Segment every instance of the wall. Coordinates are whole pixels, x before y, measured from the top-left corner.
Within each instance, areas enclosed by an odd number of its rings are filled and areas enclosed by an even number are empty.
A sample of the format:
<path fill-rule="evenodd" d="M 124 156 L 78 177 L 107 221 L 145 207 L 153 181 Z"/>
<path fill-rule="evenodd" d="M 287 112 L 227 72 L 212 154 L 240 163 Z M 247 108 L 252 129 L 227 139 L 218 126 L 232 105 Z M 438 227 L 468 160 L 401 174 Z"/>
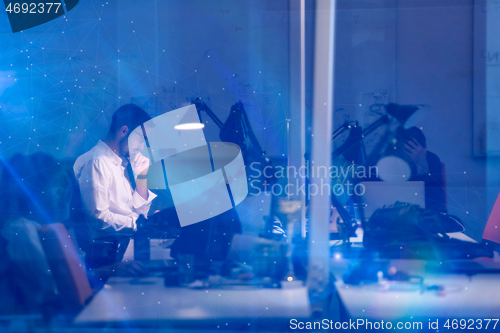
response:
<path fill-rule="evenodd" d="M 271 1 L 224 1 L 210 2 L 198 0 L 178 1 L 174 0 L 164 1 L 113 0 L 100 2 L 91 0 L 81 0 L 79 5 L 65 16 L 27 31 L 12 34 L 5 11 L 0 12 L 0 154 L 6 158 L 18 152 L 29 154 L 42 150 L 59 158 L 71 160 L 92 147 L 106 133 L 112 114 L 119 105 L 131 102 L 139 103 L 153 116 L 179 107 L 197 97 L 202 97 L 223 122 L 232 104 L 243 101 L 257 136 L 264 149 L 272 156 L 283 156 L 286 150 L 286 114 L 288 98 L 288 4 L 287 0 Z M 218 140 L 218 130 L 210 119 L 206 129 L 208 139 Z"/>
<path fill-rule="evenodd" d="M 367 3 L 359 1 L 339 1 L 338 4 L 336 25 L 337 29 L 335 46 L 336 50 L 335 62 L 335 101 L 334 128 L 338 127 L 345 121 L 358 120 L 361 126 L 366 126 L 378 119 L 379 115 L 370 111 L 369 106 L 376 103 L 387 103 L 395 100 L 396 52 L 395 44 L 396 21 L 395 0 L 381 0 Z M 379 132 L 365 140 L 368 151 L 377 140 Z M 343 140 L 339 139 L 334 142 L 337 146 L 341 144 Z M 343 137 L 347 136 L 346 132 Z"/>
<path fill-rule="evenodd" d="M 473 110 L 472 106 L 473 48 L 473 1 L 437 2 L 432 3 L 412 1 L 399 6 L 397 39 L 398 55 L 397 92 L 398 102 L 410 104 L 425 104 L 430 106 L 427 116 L 420 123 L 427 137 L 429 149 L 436 153 L 446 165 L 448 200 L 449 212 L 459 217 L 465 222 L 467 234 L 480 239 L 491 208 L 487 203 L 486 174 L 486 160 L 473 157 L 473 134 L 472 130 Z"/>

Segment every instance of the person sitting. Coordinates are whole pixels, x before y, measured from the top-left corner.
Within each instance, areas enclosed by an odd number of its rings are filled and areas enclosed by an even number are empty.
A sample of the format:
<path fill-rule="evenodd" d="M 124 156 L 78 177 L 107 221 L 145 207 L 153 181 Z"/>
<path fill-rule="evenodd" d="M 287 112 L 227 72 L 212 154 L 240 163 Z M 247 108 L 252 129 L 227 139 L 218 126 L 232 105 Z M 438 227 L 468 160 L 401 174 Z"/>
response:
<path fill-rule="evenodd" d="M 70 211 L 69 206 L 71 199 L 71 181 L 69 172 L 50 156 L 43 153 L 38 153 L 27 157 L 18 153 L 7 162 L 1 159 L 3 168 L 2 179 L 4 190 L 0 203 L 2 212 L 0 233 L 3 240 L 5 252 L 12 263 L 12 269 L 9 273 L 21 294 L 15 295 L 20 302 L 25 312 L 39 312 L 58 308 L 58 293 L 55 281 L 49 268 L 49 264 L 45 255 L 37 229 L 42 225 L 60 222 L 67 225 Z"/>
<path fill-rule="evenodd" d="M 130 240 L 137 229 L 137 222 L 140 216 L 147 217 L 152 201 L 157 196 L 147 189 L 147 174 L 149 167 L 149 159 L 139 152 L 144 148 L 144 138 L 132 131 L 152 118 L 141 108 L 133 104 L 126 104 L 116 110 L 112 117 L 111 125 L 107 136 L 89 151 L 77 158 L 73 168 L 83 203 L 83 211 L 87 217 L 86 230 L 87 236 L 79 235 L 81 246 L 87 254 L 86 260 L 88 266 L 92 268 L 116 264 L 121 262 Z M 133 142 L 133 147 L 129 147 L 129 142 Z M 134 171 L 138 178 L 134 180 Z"/>
<path fill-rule="evenodd" d="M 437 155 L 427 150 L 426 139 L 424 133 L 416 127 L 405 129 L 401 126 L 398 130 L 398 136 L 401 143 L 397 148 L 404 159 L 408 161 L 412 172 L 412 175 L 409 181 L 423 181 L 425 185 L 425 208 L 432 211 L 445 213 L 447 211 L 446 204 L 446 195 L 444 187 L 444 180 L 441 161 Z"/>

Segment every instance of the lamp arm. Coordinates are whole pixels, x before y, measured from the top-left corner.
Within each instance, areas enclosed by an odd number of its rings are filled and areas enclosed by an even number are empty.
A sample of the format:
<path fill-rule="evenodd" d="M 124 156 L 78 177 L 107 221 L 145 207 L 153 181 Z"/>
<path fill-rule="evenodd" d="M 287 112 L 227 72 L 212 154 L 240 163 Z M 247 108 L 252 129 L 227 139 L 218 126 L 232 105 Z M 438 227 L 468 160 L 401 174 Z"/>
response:
<path fill-rule="evenodd" d="M 381 126 L 385 124 L 388 124 L 390 119 L 389 118 L 387 115 L 384 115 L 364 129 L 363 134 L 363 136 L 366 136 L 370 134 L 374 131 Z"/>
<path fill-rule="evenodd" d="M 205 103 L 201 102 L 200 98 L 197 98 L 190 103 L 194 104 L 198 108 L 197 109 L 200 119 L 201 122 L 202 120 L 201 115 L 201 111 L 204 111 L 221 130 L 223 126 L 222 122 L 213 112 Z"/>
<path fill-rule="evenodd" d="M 238 104 L 239 109 L 241 112 L 243 123 L 247 133 L 246 133 L 252 143 L 261 155 L 266 155 L 265 151 L 263 150 L 252 129 L 249 119 L 241 101 L 239 101 Z"/>
<path fill-rule="evenodd" d="M 219 128 L 222 129 L 223 125 L 222 121 L 216 116 L 210 108 L 204 104 L 205 107 L 204 110 L 210 117 Z"/>
<path fill-rule="evenodd" d="M 349 127 L 351 123 L 358 123 L 355 121 L 346 121 L 333 132 L 332 136 L 332 140 L 335 140 L 337 137 L 350 128 L 351 127 Z"/>
<path fill-rule="evenodd" d="M 356 236 L 357 222 L 349 213 L 337 198 L 335 194 L 334 193 L 331 197 L 333 206 L 336 208 L 345 226 L 347 232 L 344 236 L 344 240 L 348 242 L 350 237 L 354 237 Z"/>
<path fill-rule="evenodd" d="M 241 120 L 246 133 L 252 143 L 261 155 L 266 155 L 265 151 L 262 148 L 253 131 L 248 117 L 241 101 L 240 101 L 234 105 L 239 110 L 242 117 Z M 213 112 L 206 104 L 202 102 L 200 98 L 195 98 L 191 103 L 195 105 L 197 109 L 200 119 L 202 122 L 201 111 L 204 111 L 221 130 L 223 128 L 224 124 Z"/>

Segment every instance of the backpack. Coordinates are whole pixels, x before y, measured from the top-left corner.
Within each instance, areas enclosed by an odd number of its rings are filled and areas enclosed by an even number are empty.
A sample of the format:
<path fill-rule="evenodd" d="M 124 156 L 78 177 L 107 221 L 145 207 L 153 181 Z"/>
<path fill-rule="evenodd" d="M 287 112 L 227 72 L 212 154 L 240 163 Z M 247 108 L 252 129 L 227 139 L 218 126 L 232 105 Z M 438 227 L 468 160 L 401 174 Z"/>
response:
<path fill-rule="evenodd" d="M 470 259 L 483 256 L 493 257 L 493 248 L 484 244 L 472 243 L 450 238 L 446 233 L 461 232 L 465 230 L 461 222 L 457 217 L 443 213 L 426 210 L 415 204 L 397 202 L 393 205 L 378 209 L 374 212 L 367 223 L 364 231 L 363 244 L 366 249 L 376 251 L 382 256 L 390 258 L 421 259 L 429 260 L 438 259 Z"/>

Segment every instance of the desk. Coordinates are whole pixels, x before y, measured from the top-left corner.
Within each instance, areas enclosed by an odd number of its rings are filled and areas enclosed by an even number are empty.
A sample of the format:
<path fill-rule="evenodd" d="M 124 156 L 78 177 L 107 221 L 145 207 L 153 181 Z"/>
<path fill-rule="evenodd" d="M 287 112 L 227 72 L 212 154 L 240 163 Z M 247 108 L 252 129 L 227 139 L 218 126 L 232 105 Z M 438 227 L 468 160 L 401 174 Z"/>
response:
<path fill-rule="evenodd" d="M 387 289 L 387 285 L 374 283 L 358 286 L 344 284 L 342 276 L 348 271 L 348 267 L 351 261 L 344 259 L 339 255 L 334 256 L 331 261 L 331 269 L 336 279 L 335 285 L 340 299 L 349 317 L 354 318 L 365 318 L 376 320 L 392 321 L 403 318 L 423 318 L 426 323 L 429 318 L 459 319 L 464 318 L 498 318 L 500 314 L 500 274 L 478 274 L 470 277 L 464 274 L 442 274 L 425 269 L 430 265 L 440 265 L 439 262 L 416 260 L 387 260 L 390 267 L 394 267 L 409 274 L 423 277 L 425 286 L 444 286 L 444 292 L 434 291 L 426 291 L 422 293 L 418 287 L 407 284 L 393 284 L 391 289 Z M 452 233 L 450 237 L 472 242 L 476 242 L 466 235 L 459 233 Z M 353 247 L 362 247 L 360 243 L 353 242 Z M 498 257 L 494 257 L 494 261 L 498 261 Z"/>
<path fill-rule="evenodd" d="M 292 318 L 306 318 L 310 316 L 310 308 L 308 295 L 306 287 L 294 289 L 266 289 L 249 286 L 203 289 L 192 289 L 176 287 L 164 287 L 162 277 L 151 277 L 138 279 L 114 277 L 110 279 L 107 285 L 95 295 L 93 299 L 75 319 L 75 325 L 107 326 L 124 322 L 133 322 L 135 326 L 145 325 L 151 327 L 152 323 L 162 322 L 163 326 L 171 324 L 188 324 L 205 323 L 207 328 L 214 328 L 218 325 L 244 324 L 262 321 L 281 319 L 288 322 Z"/>
<path fill-rule="evenodd" d="M 500 310 L 500 274 L 482 274 L 469 277 L 464 274 L 443 274 L 423 273 L 422 269 L 426 262 L 418 260 L 391 260 L 390 265 L 415 274 L 421 273 L 424 278 L 424 285 L 441 285 L 445 287 L 444 293 L 429 291 L 422 293 L 418 290 L 385 290 L 375 284 L 371 285 L 357 286 L 347 285 L 339 278 L 335 283 L 339 296 L 350 318 L 368 318 L 378 320 L 393 320 L 406 317 L 439 318 L 498 318 Z M 331 265 L 337 277 L 347 270 L 347 263 L 337 262 Z"/>
<path fill-rule="evenodd" d="M 75 319 L 75 325 L 105 326 L 124 325 L 123 322 L 151 327 L 152 323 L 161 323 L 162 327 L 170 324 L 174 325 L 195 326 L 201 323 L 209 325 L 205 328 L 217 329 L 217 326 L 230 324 L 247 325 L 270 320 L 274 321 L 279 320 L 288 322 L 292 318 L 306 318 L 310 316 L 310 306 L 308 292 L 306 286 L 293 289 L 270 289 L 252 285 L 242 286 L 229 286 L 221 285 L 206 289 L 193 289 L 177 287 L 164 287 L 164 280 L 160 275 L 142 278 L 134 278 L 114 277 L 110 279 L 103 289 L 98 292 L 91 301 Z M 164 241 L 156 240 L 151 240 L 151 260 L 150 265 L 157 263 L 165 265 L 164 260 L 172 260 L 169 249 L 161 245 Z M 132 239 L 124 256 L 124 260 L 133 260 L 133 241 Z"/>
<path fill-rule="evenodd" d="M 473 243 L 477 243 L 478 242 L 465 234 L 461 232 L 455 232 L 453 233 L 447 233 L 447 235 L 451 238 Z M 354 244 L 362 244 L 363 240 L 363 236 L 364 232 L 360 225 L 358 227 L 355 232 L 356 233 L 356 237 L 352 237 L 350 238 L 350 242 Z M 338 245 L 342 243 L 342 241 L 336 240 L 332 240 L 331 242 L 330 240 L 330 245 Z"/>

